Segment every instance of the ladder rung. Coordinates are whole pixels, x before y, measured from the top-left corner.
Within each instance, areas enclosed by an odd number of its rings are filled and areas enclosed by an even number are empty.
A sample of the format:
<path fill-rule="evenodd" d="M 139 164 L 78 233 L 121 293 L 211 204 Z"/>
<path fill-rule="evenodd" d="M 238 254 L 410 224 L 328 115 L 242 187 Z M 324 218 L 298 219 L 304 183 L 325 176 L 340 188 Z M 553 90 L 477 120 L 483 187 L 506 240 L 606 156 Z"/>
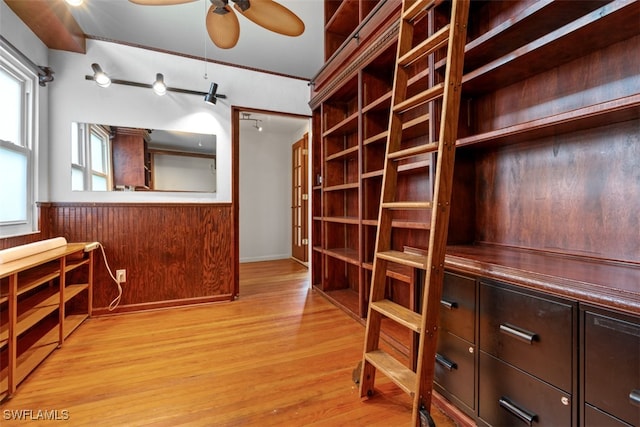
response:
<path fill-rule="evenodd" d="M 437 151 L 438 149 L 438 144 L 431 143 L 429 144 L 425 144 L 389 153 L 388 156 L 389 159 L 401 159 L 410 157 L 425 153 Z"/>
<path fill-rule="evenodd" d="M 376 253 L 377 257 L 382 259 L 411 267 L 418 268 L 426 270 L 426 265 L 427 257 L 425 256 L 416 255 L 399 251 L 391 250 Z"/>
<path fill-rule="evenodd" d="M 379 313 L 412 330 L 417 333 L 421 333 L 421 315 L 405 307 L 387 299 L 376 301 L 371 303 L 371 308 Z"/>
<path fill-rule="evenodd" d="M 408 9 L 403 12 L 402 18 L 407 21 L 411 21 L 418 16 L 426 9 L 431 8 L 442 2 L 439 0 L 418 0 L 411 5 Z"/>
<path fill-rule="evenodd" d="M 419 201 L 415 202 L 409 201 L 405 201 L 401 202 L 383 202 L 382 205 L 383 208 L 395 210 L 423 210 L 432 208 L 432 202 L 424 201 Z"/>
<path fill-rule="evenodd" d="M 378 370 L 383 373 L 408 394 L 413 397 L 415 393 L 416 379 L 416 373 L 388 354 L 381 350 L 373 350 L 375 351 L 365 353 L 364 355 L 366 360 L 370 363 Z"/>
<path fill-rule="evenodd" d="M 406 100 L 395 105 L 393 108 L 394 113 L 403 113 L 417 106 L 433 100 L 437 98 L 442 96 L 444 91 L 444 83 L 440 83 Z"/>
<path fill-rule="evenodd" d="M 448 43 L 450 25 L 448 24 L 401 57 L 398 61 L 398 64 L 402 66 L 406 66 L 412 63 L 421 57 L 427 55 L 444 46 Z"/>

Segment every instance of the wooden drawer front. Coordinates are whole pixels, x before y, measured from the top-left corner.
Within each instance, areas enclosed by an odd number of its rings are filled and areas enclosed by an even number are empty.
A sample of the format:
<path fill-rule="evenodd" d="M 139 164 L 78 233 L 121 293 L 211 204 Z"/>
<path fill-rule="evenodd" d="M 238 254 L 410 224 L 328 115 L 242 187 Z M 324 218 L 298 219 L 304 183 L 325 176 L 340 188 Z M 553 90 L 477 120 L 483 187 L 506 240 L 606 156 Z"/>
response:
<path fill-rule="evenodd" d="M 559 302 L 555 300 L 481 282 L 480 291 L 480 349 L 532 374 L 568 392 L 572 391 L 572 382 L 574 337 L 573 305 Z"/>
<path fill-rule="evenodd" d="M 585 405 L 585 408 L 583 424 L 586 427 L 632 427 L 632 426 L 619 420 L 616 418 L 589 405 Z"/>
<path fill-rule="evenodd" d="M 586 311 L 585 315 L 584 350 L 584 394 L 586 402 L 634 426 L 640 426 L 640 324 L 612 318 Z"/>
<path fill-rule="evenodd" d="M 493 426 L 523 426 L 527 425 L 544 426 L 573 426 L 571 396 L 552 386 L 481 351 L 479 359 L 479 409 L 478 414 L 481 420 Z"/>
<path fill-rule="evenodd" d="M 474 345 L 447 332 L 442 331 L 439 336 L 438 341 L 438 348 L 435 367 L 435 382 L 444 390 L 447 397 L 453 396 L 473 411 L 475 407 L 474 378 L 475 374 L 475 347 Z"/>
<path fill-rule="evenodd" d="M 443 293 L 441 300 L 441 305 L 440 320 L 441 328 L 451 332 L 464 339 L 475 344 L 475 322 L 476 300 L 476 283 L 474 279 L 447 272 L 444 274 Z"/>

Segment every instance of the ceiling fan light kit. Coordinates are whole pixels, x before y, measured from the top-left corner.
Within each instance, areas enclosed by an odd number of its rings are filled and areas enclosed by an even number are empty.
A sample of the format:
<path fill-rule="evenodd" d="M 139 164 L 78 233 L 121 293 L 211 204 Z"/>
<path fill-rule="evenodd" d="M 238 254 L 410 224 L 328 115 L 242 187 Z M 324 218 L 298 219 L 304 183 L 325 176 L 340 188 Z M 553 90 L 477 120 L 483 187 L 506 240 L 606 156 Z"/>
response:
<path fill-rule="evenodd" d="M 161 72 L 156 74 L 156 79 L 153 84 L 135 82 L 126 80 L 116 79 L 111 79 L 101 68 L 99 64 L 95 63 L 90 65 L 95 74 L 91 75 L 86 75 L 84 79 L 94 81 L 98 86 L 106 88 L 113 84 L 117 84 L 152 89 L 157 95 L 161 96 L 165 94 L 169 91 L 178 93 L 196 95 L 204 97 L 205 102 L 215 105 L 218 99 L 226 99 L 226 95 L 217 93 L 217 83 L 212 83 L 209 92 L 204 92 L 178 88 L 168 87 L 164 81 L 164 76 Z"/>
<path fill-rule="evenodd" d="M 232 0 L 235 9 L 239 13 L 256 24 L 270 31 L 283 35 L 294 37 L 301 35 L 305 29 L 304 23 L 297 15 L 287 8 L 272 0 Z M 208 34 L 214 44 L 221 49 L 230 49 L 237 44 L 240 33 L 240 26 L 237 16 L 229 5 L 229 0 L 210 0 L 211 5 L 206 15 L 205 23 Z M 141 5 L 153 6 L 168 5 L 175 5 L 192 2 L 197 0 L 129 0 L 130 2 Z"/>

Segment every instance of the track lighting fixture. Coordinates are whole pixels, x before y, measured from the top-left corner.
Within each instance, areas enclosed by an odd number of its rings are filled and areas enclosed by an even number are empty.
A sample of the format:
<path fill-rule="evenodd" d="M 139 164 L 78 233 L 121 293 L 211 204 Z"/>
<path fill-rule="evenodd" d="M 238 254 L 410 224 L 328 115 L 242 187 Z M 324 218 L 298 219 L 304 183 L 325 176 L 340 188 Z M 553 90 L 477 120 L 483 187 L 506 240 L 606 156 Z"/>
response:
<path fill-rule="evenodd" d="M 263 120 L 261 120 L 253 118 L 250 118 L 251 114 L 249 113 L 242 112 L 241 115 L 240 119 L 241 121 L 246 120 L 252 121 L 254 122 L 253 127 L 257 129 L 260 132 L 264 131 L 262 127 L 257 124 Z"/>
<path fill-rule="evenodd" d="M 101 68 L 97 63 L 93 63 L 91 66 L 94 72 L 93 79 L 100 87 L 109 87 L 112 82 L 110 78 L 107 74 L 103 72 Z"/>
<path fill-rule="evenodd" d="M 204 100 L 205 102 L 210 104 L 215 105 L 217 101 L 216 94 L 218 85 L 217 84 L 212 82 L 210 86 L 209 92 L 205 95 Z"/>
<path fill-rule="evenodd" d="M 149 88 L 153 89 L 155 93 L 161 96 L 169 92 L 167 91 L 195 95 L 204 96 L 205 102 L 216 105 L 217 99 L 225 99 L 226 95 L 216 93 L 218 85 L 212 82 L 209 92 L 203 92 L 177 88 L 168 87 L 164 81 L 164 77 L 162 73 L 156 73 L 156 79 L 153 84 L 133 82 L 125 80 L 111 79 L 101 68 L 96 62 L 91 65 L 94 72 L 94 76 L 86 75 L 85 80 L 92 80 L 102 87 L 108 87 L 111 83 L 144 88 Z"/>
<path fill-rule="evenodd" d="M 167 91 L 167 87 L 165 83 L 164 84 L 164 79 L 163 74 L 159 73 L 156 74 L 156 79 L 152 86 L 154 91 L 157 95 L 161 96 L 165 95 Z"/>

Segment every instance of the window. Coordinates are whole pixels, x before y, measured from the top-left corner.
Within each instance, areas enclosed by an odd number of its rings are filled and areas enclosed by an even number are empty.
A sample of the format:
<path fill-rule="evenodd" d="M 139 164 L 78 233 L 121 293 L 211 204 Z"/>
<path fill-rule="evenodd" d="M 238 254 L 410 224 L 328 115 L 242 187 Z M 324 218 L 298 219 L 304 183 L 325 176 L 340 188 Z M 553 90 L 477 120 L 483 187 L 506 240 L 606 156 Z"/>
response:
<path fill-rule="evenodd" d="M 0 106 L 0 236 L 24 234 L 34 231 L 35 203 L 34 188 L 36 169 L 34 162 L 34 121 L 37 98 L 35 92 L 37 77 L 27 66 L 23 64 L 0 45 Z"/>
<path fill-rule="evenodd" d="M 112 188 L 110 134 L 103 126 L 93 124 L 79 123 L 72 123 L 72 191 L 106 191 Z"/>

